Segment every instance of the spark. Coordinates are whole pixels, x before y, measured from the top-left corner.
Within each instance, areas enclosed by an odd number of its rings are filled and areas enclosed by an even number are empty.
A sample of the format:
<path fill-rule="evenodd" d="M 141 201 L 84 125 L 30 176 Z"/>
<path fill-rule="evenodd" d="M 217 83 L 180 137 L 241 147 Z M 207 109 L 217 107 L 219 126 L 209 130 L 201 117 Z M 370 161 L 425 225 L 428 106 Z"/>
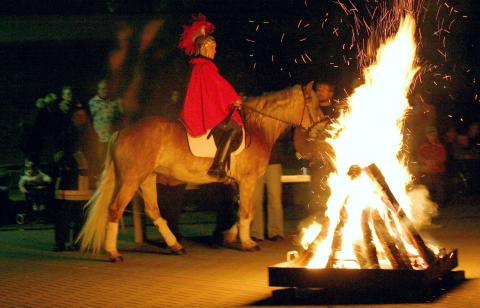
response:
<path fill-rule="evenodd" d="M 447 56 L 446 53 L 441 51 L 442 50 L 437 49 L 438 54 L 439 53 L 444 57 L 445 61 L 447 60 Z"/>
<path fill-rule="evenodd" d="M 300 26 L 303 20 L 304 19 L 300 19 L 297 25 L 297 29 L 299 29 Z"/>
<path fill-rule="evenodd" d="M 339 37 L 338 30 L 340 29 L 335 27 L 333 29 L 333 34 L 337 36 L 338 37 Z"/>
<path fill-rule="evenodd" d="M 304 63 L 305 65 L 306 63 L 306 62 L 305 58 L 303 54 L 299 55 L 301 56 L 302 60 Z"/>
<path fill-rule="evenodd" d="M 452 75 L 444 74 L 446 75 L 442 76 L 442 79 L 448 81 L 450 81 L 452 77 L 450 76 Z"/>

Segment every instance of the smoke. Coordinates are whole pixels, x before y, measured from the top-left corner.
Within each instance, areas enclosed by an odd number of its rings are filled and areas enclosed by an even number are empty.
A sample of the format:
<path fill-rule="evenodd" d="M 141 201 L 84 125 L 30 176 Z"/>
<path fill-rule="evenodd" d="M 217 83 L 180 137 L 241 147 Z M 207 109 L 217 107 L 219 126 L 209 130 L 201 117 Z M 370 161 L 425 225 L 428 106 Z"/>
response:
<path fill-rule="evenodd" d="M 428 189 L 423 185 L 418 185 L 411 190 L 407 192 L 407 194 L 411 201 L 411 205 L 410 210 L 409 217 L 415 219 L 411 219 L 416 228 L 420 229 L 427 226 L 431 225 L 432 219 L 438 215 L 438 204 L 432 201 L 430 197 Z"/>

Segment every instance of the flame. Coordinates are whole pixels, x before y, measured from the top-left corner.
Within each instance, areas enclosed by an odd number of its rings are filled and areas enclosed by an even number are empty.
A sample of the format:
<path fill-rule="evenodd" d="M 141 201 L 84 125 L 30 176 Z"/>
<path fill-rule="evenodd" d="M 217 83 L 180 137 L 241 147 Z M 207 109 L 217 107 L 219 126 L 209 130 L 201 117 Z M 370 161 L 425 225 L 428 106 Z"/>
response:
<path fill-rule="evenodd" d="M 356 165 L 362 168 L 375 163 L 382 172 L 390 188 L 408 217 L 411 218 L 411 209 L 412 201 L 407 194 L 406 187 L 412 178 L 399 154 L 402 146 L 403 138 L 402 133 L 404 118 L 409 105 L 407 95 L 413 79 L 419 68 L 415 65 L 416 45 L 414 37 L 415 31 L 415 21 L 409 14 L 400 22 L 399 31 L 378 49 L 375 63 L 364 70 L 365 83 L 357 88 L 348 100 L 349 110 L 340 117 L 327 141 L 335 151 L 335 160 L 336 172 L 332 173 L 327 181 L 332 191 L 327 204 L 326 215 L 329 219 L 326 235 L 315 243 L 315 254 L 306 267 L 311 268 L 325 268 L 331 257 L 335 231 L 341 219 L 345 220 L 342 230 L 341 247 L 334 252 L 335 264 L 327 265 L 339 268 L 360 268 L 360 264 L 355 250 L 363 245 L 362 214 L 366 208 L 376 210 L 384 219 L 388 232 L 397 238 L 401 238 L 410 259 L 415 267 L 421 267 L 418 252 L 401 229 L 399 222 L 389 216 L 384 204 L 380 198 L 377 187 L 368 175 L 363 173 L 353 180 L 348 174 L 350 167 Z M 380 268 L 391 268 L 376 234 L 372 231 L 372 242 L 375 243 Z M 311 236 L 304 239 L 304 243 L 312 243 L 311 233 L 305 232 Z M 322 228 L 314 227 L 317 236 Z"/>
<path fill-rule="evenodd" d="M 300 243 L 304 249 L 307 249 L 310 244 L 313 243 L 317 236 L 321 231 L 322 228 L 320 224 L 314 221 L 311 225 L 306 228 L 302 228 L 302 233 L 303 235 Z"/>

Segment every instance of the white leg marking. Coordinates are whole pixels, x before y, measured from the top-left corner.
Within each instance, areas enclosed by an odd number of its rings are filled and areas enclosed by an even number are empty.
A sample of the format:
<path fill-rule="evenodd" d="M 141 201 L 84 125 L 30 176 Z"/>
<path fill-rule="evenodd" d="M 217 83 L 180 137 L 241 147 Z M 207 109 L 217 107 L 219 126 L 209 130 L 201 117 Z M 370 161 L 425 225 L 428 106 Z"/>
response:
<path fill-rule="evenodd" d="M 117 252 L 117 247 L 116 245 L 118 233 L 118 223 L 110 222 L 108 224 L 106 237 L 105 242 L 105 250 L 108 252 Z"/>
<path fill-rule="evenodd" d="M 250 227 L 251 219 L 249 218 L 240 218 L 239 223 L 239 227 L 240 241 L 243 243 L 250 242 L 252 241 L 250 237 Z"/>
<path fill-rule="evenodd" d="M 171 231 L 168 226 L 166 220 L 161 217 L 159 217 L 154 221 L 154 225 L 155 225 L 169 247 L 171 247 L 178 243 L 176 238 Z"/>

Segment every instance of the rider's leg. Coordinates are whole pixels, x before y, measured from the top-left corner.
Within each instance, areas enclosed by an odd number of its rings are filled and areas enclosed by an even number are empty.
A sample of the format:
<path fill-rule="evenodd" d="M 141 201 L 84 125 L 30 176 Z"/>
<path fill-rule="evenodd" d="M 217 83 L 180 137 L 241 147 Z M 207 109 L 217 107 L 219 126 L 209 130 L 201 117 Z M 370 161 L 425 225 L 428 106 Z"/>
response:
<path fill-rule="evenodd" d="M 232 121 L 235 124 L 223 131 L 221 136 L 219 142 L 217 142 L 217 149 L 212 165 L 208 171 L 209 175 L 220 178 L 226 178 L 226 173 L 225 169 L 227 161 L 232 151 L 232 145 L 234 141 L 241 131 L 240 127 L 236 123 Z"/>

